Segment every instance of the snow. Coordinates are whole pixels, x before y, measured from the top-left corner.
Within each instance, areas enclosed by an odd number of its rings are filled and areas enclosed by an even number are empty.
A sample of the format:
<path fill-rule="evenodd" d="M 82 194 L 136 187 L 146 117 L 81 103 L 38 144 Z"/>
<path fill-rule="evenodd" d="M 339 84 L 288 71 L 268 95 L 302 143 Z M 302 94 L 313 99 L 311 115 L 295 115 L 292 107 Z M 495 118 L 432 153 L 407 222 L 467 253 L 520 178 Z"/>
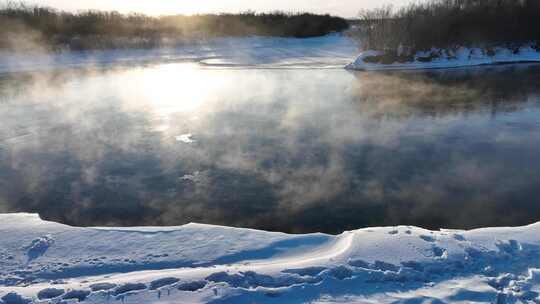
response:
<path fill-rule="evenodd" d="M 368 56 L 380 55 L 382 52 L 371 50 L 362 52 L 358 56 L 358 43 L 343 34 L 332 34 L 322 37 L 301 39 L 293 38 L 263 37 L 217 38 L 184 45 L 174 48 L 83 51 L 50 54 L 44 53 L 9 53 L 0 51 L 0 73 L 15 72 L 24 72 L 57 69 L 62 68 L 116 66 L 152 63 L 195 62 L 204 68 L 250 68 L 257 69 L 328 68 L 344 68 L 354 70 L 404 70 L 450 68 L 496 64 L 531 62 L 540 62 L 540 53 L 530 46 L 526 45 L 516 50 L 500 47 L 493 48 L 494 55 L 490 57 L 484 49 L 463 47 L 453 51 L 434 48 L 427 52 L 418 52 L 413 62 L 386 64 L 368 63 L 363 60 Z M 422 62 L 417 58 L 426 57 L 436 53 L 442 55 L 429 62 Z M 176 140 L 183 141 L 179 136 Z"/>
<path fill-rule="evenodd" d="M 427 52 L 419 52 L 414 56 L 415 60 L 411 62 L 405 62 L 403 63 L 397 62 L 390 64 L 369 63 L 364 60 L 372 56 L 382 55 L 382 52 L 370 50 L 361 53 L 355 61 L 346 66 L 346 69 L 375 71 L 380 70 L 406 70 L 429 69 L 452 68 L 486 65 L 532 62 L 540 62 L 540 53 L 530 46 L 524 46 L 514 51 L 507 48 L 499 47 L 493 48 L 493 54 L 489 54 L 486 50 L 479 48 L 468 48 L 462 47 L 454 51 L 439 49 L 435 48 Z M 431 57 L 432 54 L 438 54 L 438 57 L 429 62 L 423 62 L 418 58 L 424 58 Z"/>
<path fill-rule="evenodd" d="M 453 51 L 434 48 L 430 51 L 417 53 L 413 62 L 387 64 L 368 63 L 363 60 L 368 56 L 378 55 L 382 52 L 371 50 L 362 52 L 358 56 L 358 43 L 343 34 L 331 34 L 326 36 L 305 39 L 270 37 L 259 37 L 219 38 L 200 41 L 173 48 L 112 50 L 78 51 L 59 53 L 9 53 L 0 51 L 0 73 L 37 71 L 63 68 L 115 66 L 151 63 L 195 62 L 204 68 L 251 68 L 255 69 L 332 68 L 344 68 L 354 70 L 404 70 L 450 68 L 507 63 L 540 62 L 540 53 L 530 46 L 526 45 L 516 50 L 500 47 L 493 48 L 494 55 L 490 57 L 484 49 L 463 47 Z M 417 58 L 426 57 L 435 53 L 442 55 L 430 62 L 421 62 Z M 176 140 L 183 141 L 179 136 Z"/>
<path fill-rule="evenodd" d="M 119 65 L 127 65 L 149 63 L 188 62 L 196 62 L 207 68 L 341 68 L 354 59 L 358 49 L 354 41 L 341 34 L 332 34 L 327 36 L 303 39 L 289 38 L 263 37 L 220 38 L 197 42 L 174 48 L 115 50 L 85 51 L 76 51 L 56 54 L 36 53 L 12 53 L 0 52 L 0 73 L 12 72 L 48 70 L 62 68 L 108 66 L 112 64 Z"/>
<path fill-rule="evenodd" d="M 346 232 L 336 236 L 323 234 L 294 235 L 245 229 L 196 224 L 172 227 L 110 228 L 80 228 L 44 221 L 36 214 L 0 214 L 0 295 L 1 303 L 72 303 L 109 303 L 119 299 L 125 303 L 414 303 L 432 302 L 437 303 L 457 302 L 466 303 L 531 303 L 540 301 L 540 224 L 511 228 L 490 228 L 467 231 L 449 230 L 432 231 L 410 226 L 370 228 Z M 37 244 L 39 249 L 37 256 L 32 250 Z"/>

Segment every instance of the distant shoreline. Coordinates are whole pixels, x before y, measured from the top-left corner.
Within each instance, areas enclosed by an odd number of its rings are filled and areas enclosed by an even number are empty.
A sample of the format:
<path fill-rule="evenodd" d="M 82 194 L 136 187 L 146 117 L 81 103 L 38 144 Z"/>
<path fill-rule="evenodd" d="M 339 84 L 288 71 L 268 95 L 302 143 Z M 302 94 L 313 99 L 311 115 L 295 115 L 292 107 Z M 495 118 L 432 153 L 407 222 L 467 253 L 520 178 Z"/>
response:
<path fill-rule="evenodd" d="M 284 12 L 258 13 L 250 11 L 234 14 L 175 15 L 154 17 L 141 14 L 121 14 L 117 12 L 97 11 L 85 11 L 77 13 L 72 13 L 49 8 L 8 2 L 0 7 L 0 51 L 8 51 L 23 52 L 39 50 L 54 52 L 92 50 L 133 49 L 148 49 L 180 46 L 213 38 L 261 36 L 268 37 L 307 38 L 324 36 L 332 33 L 346 31 L 349 27 L 349 21 L 340 17 L 308 13 L 288 13 Z"/>

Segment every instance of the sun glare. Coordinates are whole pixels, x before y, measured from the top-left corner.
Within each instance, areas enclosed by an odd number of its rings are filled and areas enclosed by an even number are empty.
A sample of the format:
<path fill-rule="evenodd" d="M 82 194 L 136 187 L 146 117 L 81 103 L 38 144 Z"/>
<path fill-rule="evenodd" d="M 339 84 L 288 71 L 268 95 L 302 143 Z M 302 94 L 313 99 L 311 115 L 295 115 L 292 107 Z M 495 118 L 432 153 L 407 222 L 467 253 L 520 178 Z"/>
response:
<path fill-rule="evenodd" d="M 181 64 L 167 64 L 138 70 L 129 75 L 129 82 L 124 93 L 125 106 L 132 110 L 149 112 L 155 118 L 155 130 L 166 131 L 170 126 L 170 119 L 177 114 L 185 115 L 194 118 L 200 116 L 200 112 L 205 110 L 207 106 L 219 93 L 221 89 L 227 86 L 227 78 L 216 75 L 217 71 L 204 70 L 193 64 L 179 63 Z"/>
<path fill-rule="evenodd" d="M 202 70 L 196 66 L 191 64 L 171 64 L 164 65 L 142 72 L 141 82 L 141 88 L 145 101 L 153 108 L 155 112 L 165 115 L 180 112 L 188 112 L 193 111 L 201 107 L 212 93 L 221 84 L 218 78 L 211 77 L 212 73 Z"/>

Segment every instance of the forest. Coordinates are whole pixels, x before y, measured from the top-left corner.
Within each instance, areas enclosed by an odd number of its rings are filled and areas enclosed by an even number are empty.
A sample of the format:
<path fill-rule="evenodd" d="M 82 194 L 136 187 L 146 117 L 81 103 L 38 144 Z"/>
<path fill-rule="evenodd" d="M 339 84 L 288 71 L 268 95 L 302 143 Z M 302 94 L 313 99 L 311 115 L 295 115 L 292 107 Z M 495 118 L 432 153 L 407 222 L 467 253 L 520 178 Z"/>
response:
<path fill-rule="evenodd" d="M 364 10 L 359 13 L 360 25 L 355 35 L 364 50 L 378 50 L 396 54 L 400 56 L 407 56 L 413 53 L 438 48 L 450 49 L 461 47 L 477 47 L 489 49 L 496 46 L 507 47 L 516 49 L 528 43 L 536 48 L 540 39 L 540 1 L 534 0 L 427 0 L 396 9 L 391 6 L 384 6 L 376 9 Z"/>
<path fill-rule="evenodd" d="M 72 50 L 134 48 L 150 48 L 176 45 L 197 40 L 217 37 L 262 36 L 292 37 L 301 38 L 320 36 L 345 30 L 349 27 L 347 20 L 339 17 L 306 13 L 288 13 L 284 12 L 258 13 L 251 11 L 235 14 L 225 13 L 219 14 L 151 16 L 137 13 L 123 14 L 112 11 L 103 11 L 89 10 L 75 13 L 62 11 L 47 7 L 33 6 L 22 3 L 6 2 L 0 6 L 0 49 L 12 49 L 21 50 L 34 49 L 37 45 L 53 50 Z"/>

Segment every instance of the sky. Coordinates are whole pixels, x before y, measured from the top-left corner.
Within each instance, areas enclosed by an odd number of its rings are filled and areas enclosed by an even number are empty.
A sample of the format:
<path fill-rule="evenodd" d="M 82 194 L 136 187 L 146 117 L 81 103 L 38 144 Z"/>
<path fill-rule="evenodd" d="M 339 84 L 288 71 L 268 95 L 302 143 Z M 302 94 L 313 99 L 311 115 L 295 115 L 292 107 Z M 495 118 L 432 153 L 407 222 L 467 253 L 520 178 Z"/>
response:
<path fill-rule="evenodd" d="M 397 6 L 412 2 L 411 0 L 75 0 L 35 0 L 26 2 L 53 7 L 59 9 L 73 11 L 90 9 L 109 10 L 116 10 L 122 12 L 138 12 L 153 15 L 176 14 L 211 13 L 224 12 L 236 12 L 250 10 L 259 11 L 257 12 L 278 10 L 298 12 L 299 11 L 305 12 L 326 13 L 347 17 L 354 17 L 361 9 L 378 7 L 385 4 L 391 4 Z"/>

